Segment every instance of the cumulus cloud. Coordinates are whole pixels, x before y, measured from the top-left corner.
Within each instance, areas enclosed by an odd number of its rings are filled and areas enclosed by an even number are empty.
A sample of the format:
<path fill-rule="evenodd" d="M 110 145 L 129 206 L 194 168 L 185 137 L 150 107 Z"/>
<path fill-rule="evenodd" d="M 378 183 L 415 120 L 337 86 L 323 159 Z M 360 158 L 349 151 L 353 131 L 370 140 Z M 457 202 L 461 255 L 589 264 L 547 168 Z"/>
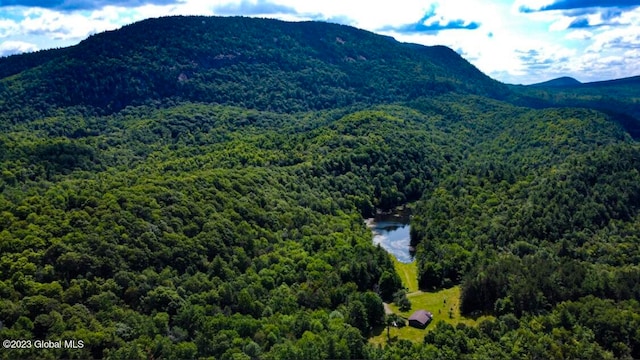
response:
<path fill-rule="evenodd" d="M 640 49 L 640 34 L 634 29 L 619 29 L 621 30 L 607 32 L 595 35 L 594 41 L 585 51 L 595 54 L 601 54 L 606 51 L 609 52 L 618 50 L 625 51 L 631 49 Z"/>
<path fill-rule="evenodd" d="M 420 20 L 414 23 L 400 25 L 398 26 L 386 26 L 379 30 L 384 31 L 393 31 L 401 33 L 436 33 L 443 30 L 456 29 L 461 29 L 474 30 L 480 27 L 480 22 L 472 21 L 468 21 L 461 19 L 447 19 L 443 16 L 437 15 L 437 6 L 433 4 Z"/>
<path fill-rule="evenodd" d="M 573 29 L 587 28 L 589 27 L 596 26 L 591 24 L 587 18 L 583 17 L 581 18 L 577 18 L 572 21 L 569 25 L 568 28 Z"/>
<path fill-rule="evenodd" d="M 0 19 L 0 38 L 4 38 L 11 35 L 15 34 L 19 29 L 19 27 L 18 23 L 12 20 L 8 20 Z"/>
<path fill-rule="evenodd" d="M 558 0 L 548 4 L 529 4 L 531 5 L 524 4 L 519 7 L 521 12 L 535 12 L 539 11 L 562 10 L 587 9 L 590 8 L 623 8 L 636 7 L 640 6 L 640 0 Z"/>
<path fill-rule="evenodd" d="M 292 7 L 278 4 L 265 0 L 249 1 L 251 0 L 243 0 L 240 2 L 227 4 L 213 7 L 216 14 L 223 15 L 257 15 L 280 14 L 297 14 L 297 10 Z"/>
<path fill-rule="evenodd" d="M 20 41 L 5 41 L 0 44 L 0 55 L 2 57 L 20 53 L 31 52 L 38 50 L 38 47 L 34 44 L 26 42 Z"/>
<path fill-rule="evenodd" d="M 605 9 L 607 10 L 601 12 L 600 15 L 603 20 L 608 21 L 621 17 L 623 13 L 620 9 Z"/>
<path fill-rule="evenodd" d="M 329 17 L 322 15 L 320 15 L 316 17 L 312 17 L 312 20 L 322 21 L 339 24 L 346 25 L 353 25 L 355 22 L 355 20 L 347 16 L 342 15 L 336 16 L 329 16 Z"/>
<path fill-rule="evenodd" d="M 562 64 L 567 62 L 570 58 L 569 56 L 565 55 L 564 56 L 560 55 L 549 54 L 537 49 L 530 49 L 526 51 L 519 50 L 515 50 L 522 63 L 527 69 L 532 70 L 539 71 L 543 71 L 558 67 Z"/>
<path fill-rule="evenodd" d="M 565 37 L 566 40 L 578 40 L 582 41 L 586 40 L 590 40 L 593 36 L 592 32 L 584 29 L 576 29 L 576 30 L 569 32 Z"/>
<path fill-rule="evenodd" d="M 637 56 L 631 58 L 627 57 L 623 54 L 606 56 L 601 56 L 594 54 L 588 54 L 577 59 L 574 64 L 574 72 L 587 75 L 593 73 L 598 74 L 598 78 L 588 79 L 587 77 L 587 81 L 596 81 L 628 77 L 634 74 L 637 74 L 640 69 Z"/>
<path fill-rule="evenodd" d="M 575 74 L 580 74 L 588 81 L 594 81 L 627 77 L 640 74 L 640 33 L 637 28 L 630 27 L 616 27 L 612 28 L 607 31 L 592 31 L 588 40 L 588 46 L 573 58 L 570 62 L 571 71 Z M 578 37 L 586 35 L 581 33 L 585 30 L 578 30 L 573 36 Z"/>
<path fill-rule="evenodd" d="M 580 16 L 573 19 L 567 28 L 572 29 L 577 29 L 594 27 L 609 26 L 620 26 L 627 25 L 627 23 L 621 21 L 622 12 L 614 11 L 616 12 L 606 12 L 585 16 Z"/>
<path fill-rule="evenodd" d="M 115 28 L 116 26 L 108 21 L 96 19 L 79 14 L 66 14 L 54 11 L 42 9 L 31 9 L 26 13 L 26 18 L 20 22 L 20 31 L 24 34 L 30 36 L 40 36 L 52 39 L 66 40 L 71 39 L 81 40 L 90 34 Z"/>
<path fill-rule="evenodd" d="M 180 3 L 183 1 L 181 0 L 5 0 L 0 2 L 0 7 L 12 7 L 16 6 L 25 7 L 34 7 L 61 11 L 92 10 L 101 9 L 108 6 L 114 6 L 130 8 L 151 4 L 156 5 L 168 5 Z"/>

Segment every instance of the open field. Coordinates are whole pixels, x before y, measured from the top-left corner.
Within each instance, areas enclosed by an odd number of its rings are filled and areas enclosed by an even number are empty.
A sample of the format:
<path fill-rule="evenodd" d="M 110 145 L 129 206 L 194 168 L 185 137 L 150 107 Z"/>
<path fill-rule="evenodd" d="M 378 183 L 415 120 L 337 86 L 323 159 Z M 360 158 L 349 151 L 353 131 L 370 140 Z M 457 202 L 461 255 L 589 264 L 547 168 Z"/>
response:
<path fill-rule="evenodd" d="M 406 326 L 402 328 L 391 327 L 389 334 L 392 342 L 401 339 L 406 339 L 415 342 L 422 342 L 425 334 L 433 328 L 438 321 L 443 321 L 451 324 L 455 326 L 459 323 L 463 323 L 470 326 L 476 326 L 480 321 L 490 318 L 485 316 L 476 319 L 467 317 L 461 315 L 459 310 L 460 294 L 460 286 L 456 286 L 451 288 L 441 290 L 434 292 L 425 292 L 419 291 L 408 294 L 408 297 L 412 305 L 411 310 L 406 312 L 401 312 L 394 303 L 388 305 L 394 312 L 406 319 L 416 310 L 423 309 L 430 311 L 433 315 L 433 320 L 424 330 Z M 387 331 L 386 327 L 379 327 L 373 330 L 373 335 L 368 341 L 373 344 L 384 345 L 387 343 Z"/>
<path fill-rule="evenodd" d="M 460 315 L 460 298 L 461 290 L 460 286 L 455 286 L 451 288 L 430 292 L 426 292 L 418 290 L 417 276 L 417 268 L 415 262 L 407 264 L 401 263 L 394 259 L 396 270 L 409 291 L 408 297 L 412 306 L 410 310 L 402 313 L 394 303 L 389 304 L 389 308 L 395 313 L 406 319 L 415 311 L 421 309 L 427 310 L 433 314 L 433 319 L 427 328 L 423 330 L 407 326 L 400 328 L 391 327 L 389 335 L 391 341 L 396 341 L 400 339 L 404 339 L 416 342 L 422 342 L 425 334 L 433 328 L 438 321 L 443 321 L 451 324 L 455 326 L 459 323 L 463 323 L 470 326 L 474 326 L 487 317 L 481 317 L 477 319 L 467 317 Z M 373 330 L 373 336 L 368 340 L 371 344 L 384 345 L 388 342 L 387 335 L 387 328 L 381 326 Z"/>
<path fill-rule="evenodd" d="M 396 271 L 400 277 L 404 285 L 408 290 L 409 293 L 414 292 L 419 290 L 418 286 L 417 273 L 417 268 L 416 261 L 409 263 L 405 263 L 399 262 L 394 256 L 393 258 L 394 264 Z"/>

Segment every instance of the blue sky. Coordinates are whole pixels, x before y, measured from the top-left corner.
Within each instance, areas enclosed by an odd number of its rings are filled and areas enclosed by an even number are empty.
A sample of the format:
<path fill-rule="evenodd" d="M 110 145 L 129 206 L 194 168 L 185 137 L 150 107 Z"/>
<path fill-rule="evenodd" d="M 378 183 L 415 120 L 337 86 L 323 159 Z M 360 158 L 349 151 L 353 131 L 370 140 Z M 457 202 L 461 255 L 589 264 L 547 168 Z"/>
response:
<path fill-rule="evenodd" d="M 529 84 L 563 76 L 572 76 L 583 82 L 605 80 L 640 75 L 640 0 L 383 0 L 330 0 L 316 1 L 294 0 L 0 0 L 0 56 L 43 49 L 73 45 L 92 34 L 115 29 L 127 24 L 147 18 L 171 15 L 239 15 L 267 17 L 293 21 L 302 20 L 320 20 L 350 25 L 394 37 L 400 41 L 431 45 L 445 45 L 451 47 L 489 76 L 506 83 Z"/>

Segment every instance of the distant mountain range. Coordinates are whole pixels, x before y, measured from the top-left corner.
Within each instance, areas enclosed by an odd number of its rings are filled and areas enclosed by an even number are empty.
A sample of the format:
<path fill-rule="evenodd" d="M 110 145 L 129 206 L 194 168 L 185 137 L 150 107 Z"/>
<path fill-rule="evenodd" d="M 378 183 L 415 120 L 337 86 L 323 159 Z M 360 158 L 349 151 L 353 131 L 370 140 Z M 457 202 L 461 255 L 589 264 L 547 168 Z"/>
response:
<path fill-rule="evenodd" d="M 527 86 L 509 86 L 514 93 L 519 95 L 514 103 L 540 108 L 551 107 L 581 107 L 595 109 L 606 113 L 624 128 L 635 138 L 640 138 L 640 98 L 640 76 L 626 78 L 585 83 L 581 83 L 577 80 L 569 77 L 563 77 L 540 83 Z"/>
<path fill-rule="evenodd" d="M 635 86 L 640 86 L 640 76 L 633 76 L 633 77 L 591 82 L 583 83 L 572 77 L 562 77 L 543 82 L 530 85 L 532 87 L 579 87 L 583 88 L 604 87 Z"/>

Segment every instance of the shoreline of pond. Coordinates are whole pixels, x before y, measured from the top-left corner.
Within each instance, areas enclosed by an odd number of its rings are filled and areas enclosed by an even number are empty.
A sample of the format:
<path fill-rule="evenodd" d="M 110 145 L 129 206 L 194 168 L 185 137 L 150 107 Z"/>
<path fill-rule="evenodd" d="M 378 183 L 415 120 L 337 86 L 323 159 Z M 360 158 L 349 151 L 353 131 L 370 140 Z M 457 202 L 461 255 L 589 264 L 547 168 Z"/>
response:
<path fill-rule="evenodd" d="M 411 209 L 405 205 L 385 212 L 381 211 L 377 211 L 375 217 L 365 219 L 365 224 L 372 232 L 372 240 L 374 245 L 379 245 L 389 253 L 395 257 L 400 263 L 412 263 L 415 259 L 415 250 L 411 247 L 410 230 Z"/>

